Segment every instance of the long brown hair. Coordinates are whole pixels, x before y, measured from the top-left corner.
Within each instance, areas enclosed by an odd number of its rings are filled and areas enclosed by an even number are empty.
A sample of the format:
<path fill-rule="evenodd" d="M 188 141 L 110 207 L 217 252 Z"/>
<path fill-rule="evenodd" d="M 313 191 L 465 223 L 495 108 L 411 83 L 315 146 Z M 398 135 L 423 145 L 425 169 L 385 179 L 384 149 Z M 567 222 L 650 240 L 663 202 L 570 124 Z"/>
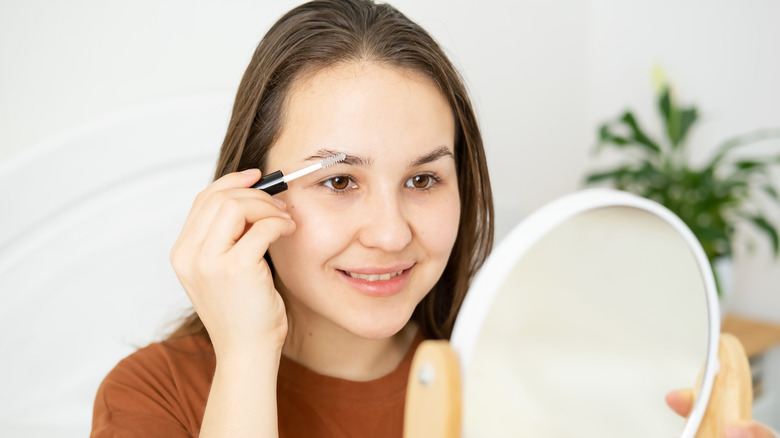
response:
<path fill-rule="evenodd" d="M 228 173 L 255 167 L 265 170 L 266 159 L 280 132 L 283 121 L 285 99 L 293 83 L 306 75 L 312 75 L 337 63 L 356 61 L 375 62 L 420 73 L 432 79 L 451 106 L 456 121 L 455 158 L 461 205 L 461 214 L 458 234 L 447 265 L 440 279 L 415 310 L 412 317 L 419 325 L 425 338 L 448 339 L 471 280 L 491 250 L 493 237 L 493 211 L 492 196 L 482 139 L 473 109 L 461 78 L 440 47 L 428 33 L 390 5 L 376 4 L 371 0 L 315 0 L 294 8 L 275 23 L 260 42 L 238 88 L 231 118 L 221 150 L 215 174 L 216 179 Z M 193 312 L 169 337 L 174 338 L 193 334 L 208 335 L 197 314 Z"/>

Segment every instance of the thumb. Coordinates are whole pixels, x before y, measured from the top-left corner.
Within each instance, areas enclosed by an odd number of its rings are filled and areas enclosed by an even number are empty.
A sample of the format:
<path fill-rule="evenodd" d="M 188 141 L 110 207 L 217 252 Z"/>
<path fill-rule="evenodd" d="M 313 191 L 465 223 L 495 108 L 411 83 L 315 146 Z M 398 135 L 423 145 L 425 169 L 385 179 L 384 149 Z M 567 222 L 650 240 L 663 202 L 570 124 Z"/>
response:
<path fill-rule="evenodd" d="M 724 438 L 779 438 L 775 433 L 765 426 L 756 422 L 747 422 L 742 424 L 729 425 L 724 430 Z"/>
<path fill-rule="evenodd" d="M 665 398 L 667 404 L 674 412 L 683 417 L 687 417 L 690 413 L 692 409 L 694 400 L 693 389 L 679 389 L 668 393 Z"/>

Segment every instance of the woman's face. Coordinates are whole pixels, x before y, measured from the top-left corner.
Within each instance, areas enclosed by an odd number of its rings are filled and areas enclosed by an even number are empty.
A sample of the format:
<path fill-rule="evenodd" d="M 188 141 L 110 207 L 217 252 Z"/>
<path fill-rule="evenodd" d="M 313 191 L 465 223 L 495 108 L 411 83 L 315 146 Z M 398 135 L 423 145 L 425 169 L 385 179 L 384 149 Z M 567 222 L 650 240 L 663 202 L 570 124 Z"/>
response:
<path fill-rule="evenodd" d="M 455 241 L 459 223 L 460 205 L 454 156 L 454 119 L 450 106 L 433 82 L 419 74 L 371 63 L 349 63 L 327 69 L 294 84 L 288 96 L 283 128 L 268 157 L 268 171 L 281 170 L 287 174 L 336 153 L 346 153 L 347 160 L 290 182 L 288 191 L 276 196 L 285 201 L 297 227 L 291 236 L 281 238 L 270 246 L 269 251 L 275 268 L 277 289 L 286 296 L 292 328 L 310 333 L 320 330 L 344 330 L 364 338 L 379 339 L 392 336 L 405 326 L 416 306 L 440 278 Z"/>

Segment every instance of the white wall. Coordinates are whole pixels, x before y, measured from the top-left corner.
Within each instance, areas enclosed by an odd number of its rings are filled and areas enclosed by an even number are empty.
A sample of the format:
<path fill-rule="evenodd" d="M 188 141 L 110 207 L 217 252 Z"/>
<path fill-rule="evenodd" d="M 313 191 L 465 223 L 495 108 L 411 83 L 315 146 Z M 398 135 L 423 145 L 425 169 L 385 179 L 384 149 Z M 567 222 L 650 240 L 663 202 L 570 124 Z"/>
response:
<path fill-rule="evenodd" d="M 0 56 L 3 66 L 0 70 L 0 159 L 5 159 L 58 132 L 126 107 L 157 100 L 211 92 L 234 92 L 255 45 L 267 27 L 295 2 L 259 2 L 155 1 L 149 0 L 133 2 L 85 0 L 62 1 L 0 1 Z"/>
<path fill-rule="evenodd" d="M 606 118 L 615 116 L 622 108 L 633 108 L 653 132 L 660 132 L 660 119 L 656 116 L 651 83 L 651 71 L 655 65 L 662 66 L 683 103 L 698 105 L 701 121 L 691 133 L 690 141 L 694 160 L 703 158 L 720 143 L 733 136 L 761 128 L 780 127 L 780 24 L 780 2 L 776 0 L 720 1 L 690 0 L 683 1 L 665 0 L 625 2 L 617 0 L 592 0 L 590 6 L 587 115 L 591 126 Z M 734 294 L 728 305 L 732 311 L 780 322 L 780 263 L 772 260 L 769 243 L 750 228 L 739 229 L 742 243 L 747 237 L 756 238 L 756 251 L 750 255 L 744 242 L 737 246 Z M 750 154 L 780 153 L 780 141 L 766 141 L 744 150 Z M 776 223 L 780 224 L 780 209 L 769 210 Z M 780 184 L 780 172 L 773 179 Z"/>

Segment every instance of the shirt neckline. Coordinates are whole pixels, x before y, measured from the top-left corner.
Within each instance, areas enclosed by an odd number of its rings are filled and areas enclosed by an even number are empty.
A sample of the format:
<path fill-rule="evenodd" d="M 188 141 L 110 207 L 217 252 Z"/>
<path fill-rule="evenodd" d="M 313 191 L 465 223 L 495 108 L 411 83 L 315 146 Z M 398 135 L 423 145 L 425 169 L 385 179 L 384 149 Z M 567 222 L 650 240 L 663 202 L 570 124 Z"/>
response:
<path fill-rule="evenodd" d="M 283 355 L 281 356 L 278 377 L 279 386 L 289 390 L 309 395 L 326 395 L 332 399 L 339 398 L 353 400 L 362 400 L 377 399 L 382 397 L 405 393 L 411 363 L 415 352 L 420 343 L 424 340 L 422 334 L 418 330 L 405 355 L 393 371 L 379 378 L 367 381 L 356 381 L 320 374 L 293 360 Z"/>

